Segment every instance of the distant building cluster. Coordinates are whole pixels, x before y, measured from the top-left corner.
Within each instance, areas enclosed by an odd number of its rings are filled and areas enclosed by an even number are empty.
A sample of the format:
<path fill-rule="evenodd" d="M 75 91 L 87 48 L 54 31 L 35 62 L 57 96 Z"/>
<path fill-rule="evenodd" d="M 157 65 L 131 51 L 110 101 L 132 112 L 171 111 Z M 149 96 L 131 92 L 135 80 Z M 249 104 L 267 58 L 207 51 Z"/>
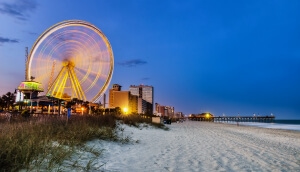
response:
<path fill-rule="evenodd" d="M 174 116 L 174 107 L 161 105 L 157 103 L 155 103 L 155 108 L 157 117 L 158 116 L 166 116 L 170 117 Z"/>
<path fill-rule="evenodd" d="M 153 114 L 153 100 L 154 90 L 152 86 L 145 85 L 141 85 L 135 86 L 137 85 L 131 85 L 129 89 L 129 91 L 122 91 L 121 87 L 123 87 L 121 85 L 117 84 L 113 84 L 112 88 L 109 91 L 109 107 L 112 108 L 118 107 L 126 113 L 130 113 L 149 114 Z"/>
<path fill-rule="evenodd" d="M 122 86 L 118 84 L 113 84 L 111 89 L 109 89 L 109 103 L 108 101 L 109 108 L 114 108 L 119 107 L 123 112 L 124 113 L 130 114 L 134 113 L 143 114 L 154 115 L 162 117 L 177 118 L 178 118 L 184 117 L 184 113 L 180 112 L 175 113 L 175 108 L 171 106 L 159 105 L 161 104 L 155 103 L 155 108 L 154 105 L 154 90 L 153 86 L 143 85 L 130 85 L 129 90 L 122 90 Z"/>
<path fill-rule="evenodd" d="M 155 103 L 155 115 L 163 117 L 178 118 L 184 117 L 184 114 L 181 112 L 179 112 L 175 113 L 175 108 L 171 106 L 159 105 L 161 104 Z"/>

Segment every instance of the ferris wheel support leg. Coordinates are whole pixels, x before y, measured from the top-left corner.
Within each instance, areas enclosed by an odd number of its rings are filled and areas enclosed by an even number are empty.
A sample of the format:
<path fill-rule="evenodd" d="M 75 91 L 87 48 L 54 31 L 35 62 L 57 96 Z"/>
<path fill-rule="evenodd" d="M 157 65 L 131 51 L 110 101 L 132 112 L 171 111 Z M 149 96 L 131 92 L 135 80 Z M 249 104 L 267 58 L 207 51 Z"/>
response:
<path fill-rule="evenodd" d="M 63 67 L 56 78 L 52 84 L 51 82 L 51 85 L 49 89 L 47 91 L 46 95 L 50 94 L 51 95 L 55 96 L 57 95 L 53 95 L 55 94 L 55 90 L 57 90 L 59 84 L 59 80 L 60 82 L 62 77 L 63 77 L 63 75 L 66 71 L 66 67 Z"/>
<path fill-rule="evenodd" d="M 74 68 L 69 68 L 69 73 L 71 80 L 72 86 L 73 86 L 75 91 L 78 96 L 79 99 L 86 101 L 86 97 L 83 91 L 79 81 L 74 71 Z"/>
<path fill-rule="evenodd" d="M 68 76 L 69 75 L 64 75 L 64 79 L 63 77 L 61 84 L 60 83 L 56 94 L 56 95 L 58 98 L 62 98 L 63 93 L 66 83 Z"/>

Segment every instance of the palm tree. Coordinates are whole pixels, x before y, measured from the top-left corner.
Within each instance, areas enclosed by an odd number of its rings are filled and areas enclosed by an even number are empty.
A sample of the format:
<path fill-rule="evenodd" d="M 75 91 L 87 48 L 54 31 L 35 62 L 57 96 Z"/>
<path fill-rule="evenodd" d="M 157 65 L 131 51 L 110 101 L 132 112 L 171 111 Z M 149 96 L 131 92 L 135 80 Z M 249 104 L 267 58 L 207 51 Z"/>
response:
<path fill-rule="evenodd" d="M 2 97 L 3 104 L 2 108 L 3 110 L 3 107 L 7 108 L 8 111 L 11 107 L 13 109 L 15 101 L 15 95 L 13 93 L 9 92 L 4 95 Z"/>
<path fill-rule="evenodd" d="M 4 110 L 5 104 L 4 100 L 1 96 L 0 99 L 0 104 L 1 110 Z"/>
<path fill-rule="evenodd" d="M 11 108 L 9 107 L 13 108 L 14 107 L 15 99 L 15 95 L 13 93 L 9 92 L 5 93 L 7 94 L 2 95 L 1 99 L 0 100 L 0 105 L 3 111 L 4 108 L 8 110 Z"/>
<path fill-rule="evenodd" d="M 9 102 L 7 95 L 5 94 L 6 95 L 2 95 L 2 97 L 3 105 L 2 105 L 4 109 L 7 109 L 8 107 L 8 100 Z"/>

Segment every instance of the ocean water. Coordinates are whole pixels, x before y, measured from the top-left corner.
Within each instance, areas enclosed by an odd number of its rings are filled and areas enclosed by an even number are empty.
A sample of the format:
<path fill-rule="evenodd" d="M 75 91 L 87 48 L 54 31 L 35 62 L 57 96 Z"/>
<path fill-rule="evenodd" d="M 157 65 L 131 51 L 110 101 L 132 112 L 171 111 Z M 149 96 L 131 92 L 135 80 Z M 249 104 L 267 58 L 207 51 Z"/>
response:
<path fill-rule="evenodd" d="M 300 131 L 300 120 L 275 120 L 272 122 L 264 122 L 266 123 L 258 122 L 239 122 L 240 125 L 244 125 L 258 127 L 266 128 L 279 129 L 292 130 L 296 131 Z M 228 124 L 237 124 L 237 122 L 233 121 L 228 121 Z M 225 123 L 227 123 L 226 121 Z"/>
<path fill-rule="evenodd" d="M 273 122 L 277 124 L 287 124 L 300 125 L 300 120 L 279 120 L 275 119 Z"/>

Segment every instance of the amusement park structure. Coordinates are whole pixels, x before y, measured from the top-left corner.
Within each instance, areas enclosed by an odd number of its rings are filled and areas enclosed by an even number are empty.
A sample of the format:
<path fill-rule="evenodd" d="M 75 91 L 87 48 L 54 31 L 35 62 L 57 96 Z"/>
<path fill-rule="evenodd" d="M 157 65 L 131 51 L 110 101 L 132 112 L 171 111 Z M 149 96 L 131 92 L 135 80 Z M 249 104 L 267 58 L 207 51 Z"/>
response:
<path fill-rule="evenodd" d="M 41 34 L 35 42 L 26 60 L 25 81 L 29 81 L 31 76 L 35 77 L 34 81 L 41 84 L 41 87 L 46 95 L 49 96 L 68 101 L 75 98 L 85 101 L 98 102 L 100 98 L 105 92 L 109 84 L 112 77 L 114 61 L 112 49 L 108 40 L 100 29 L 88 22 L 80 20 L 67 20 L 54 25 Z"/>
<path fill-rule="evenodd" d="M 40 92 L 46 93 L 41 100 L 45 100 L 45 97 L 58 100 L 69 101 L 74 98 L 84 101 L 98 103 L 101 97 L 107 89 L 113 74 L 114 60 L 112 49 L 108 40 L 101 30 L 92 24 L 81 20 L 66 20 L 52 26 L 42 33 L 35 42 L 32 47 L 29 54 L 27 46 L 25 49 L 25 81 L 21 82 L 17 90 L 16 102 L 28 102 L 32 105 L 33 100 L 39 101 L 37 97 Z"/>

